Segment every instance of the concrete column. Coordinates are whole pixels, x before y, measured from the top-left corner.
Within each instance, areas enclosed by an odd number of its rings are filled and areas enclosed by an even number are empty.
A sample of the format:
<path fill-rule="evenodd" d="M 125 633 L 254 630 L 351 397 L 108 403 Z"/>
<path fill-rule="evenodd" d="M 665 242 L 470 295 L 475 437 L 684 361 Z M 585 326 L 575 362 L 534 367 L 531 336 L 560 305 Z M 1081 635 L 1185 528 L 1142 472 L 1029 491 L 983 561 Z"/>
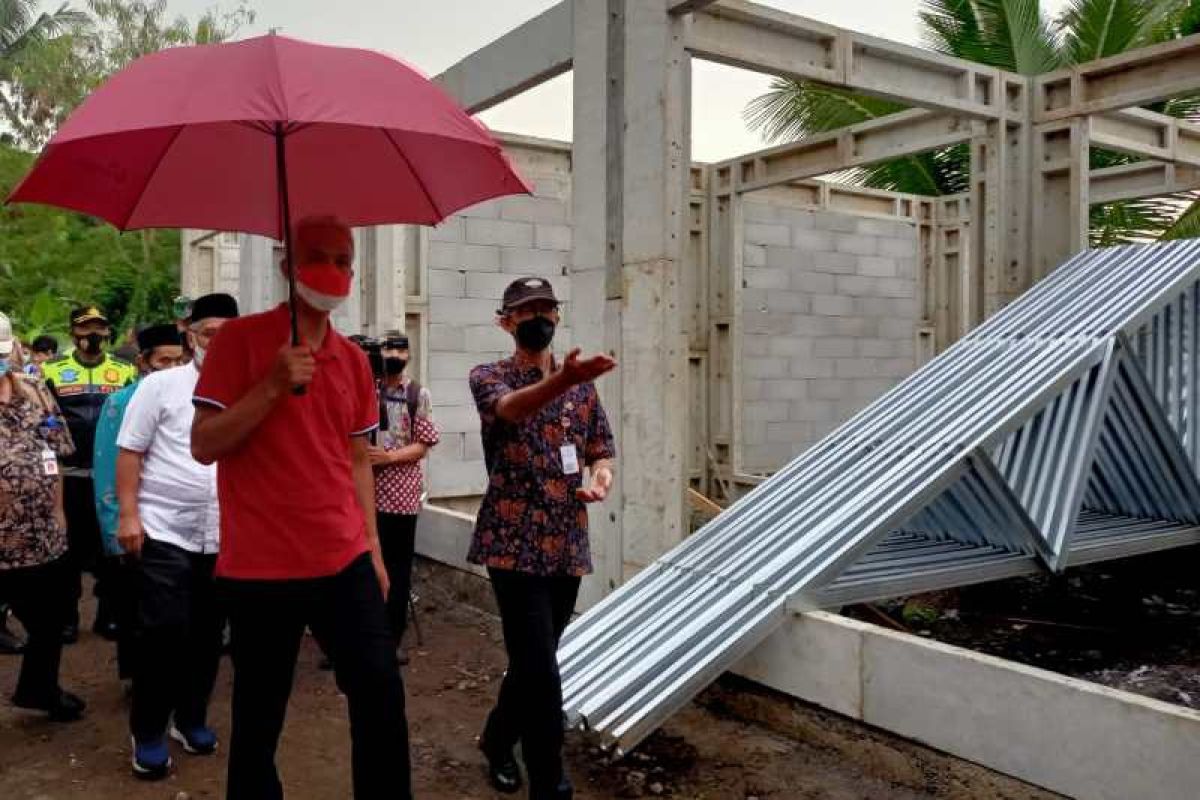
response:
<path fill-rule="evenodd" d="M 1040 280 L 1073 255 L 1086 249 L 1088 244 L 1090 198 L 1089 193 L 1089 118 L 1082 117 L 1038 126 L 1034 134 L 1034 175 L 1032 240 L 1034 280 Z"/>
<path fill-rule="evenodd" d="M 683 45 L 684 19 L 669 16 L 666 0 L 577 0 L 575 7 L 573 190 L 574 239 L 572 277 L 575 341 L 586 350 L 607 349 L 620 360 L 619 374 L 602 380 L 602 395 L 617 433 L 619 451 L 618 487 L 613 497 L 592 514 L 597 576 L 585 589 L 583 603 L 592 602 L 682 539 L 686 385 L 686 349 L 680 291 L 689 160 L 689 67 Z"/>
<path fill-rule="evenodd" d="M 964 296 L 963 320 L 968 330 L 998 311 L 1032 285 L 1033 276 L 1030 234 L 1033 182 L 1030 178 L 1030 127 L 1026 118 L 1028 88 L 1025 82 L 1012 81 L 1006 86 L 1011 110 L 1019 112 L 1008 118 L 975 123 L 976 130 L 971 142 L 971 267 L 968 278 L 970 289 Z"/>
<path fill-rule="evenodd" d="M 371 236 L 364 239 L 364 250 L 359 256 L 357 269 L 362 280 L 372 282 L 369 289 L 363 292 L 364 303 L 362 311 L 369 335 L 377 336 L 390 329 L 404 330 L 406 307 L 405 278 L 408 267 L 407 250 L 404 246 L 407 239 L 416 236 L 412 226 L 388 225 L 374 228 Z"/>
<path fill-rule="evenodd" d="M 275 241 L 261 236 L 246 235 L 242 237 L 238 279 L 238 293 L 240 312 L 245 314 L 263 311 L 287 298 L 286 284 L 279 269 L 278 261 L 274 254 Z"/>

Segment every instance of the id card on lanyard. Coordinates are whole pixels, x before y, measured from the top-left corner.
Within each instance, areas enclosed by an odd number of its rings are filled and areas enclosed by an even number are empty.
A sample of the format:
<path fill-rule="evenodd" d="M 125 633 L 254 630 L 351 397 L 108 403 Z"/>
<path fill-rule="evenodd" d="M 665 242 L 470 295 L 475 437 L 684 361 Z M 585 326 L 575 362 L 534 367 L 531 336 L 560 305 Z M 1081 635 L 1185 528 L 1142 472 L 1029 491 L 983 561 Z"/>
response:
<path fill-rule="evenodd" d="M 560 452 L 564 476 L 578 474 L 580 470 L 577 451 L 574 444 L 561 445 Z"/>
<path fill-rule="evenodd" d="M 42 471 L 45 476 L 57 476 L 59 473 L 57 458 L 55 454 L 49 447 L 44 445 L 41 454 Z"/>

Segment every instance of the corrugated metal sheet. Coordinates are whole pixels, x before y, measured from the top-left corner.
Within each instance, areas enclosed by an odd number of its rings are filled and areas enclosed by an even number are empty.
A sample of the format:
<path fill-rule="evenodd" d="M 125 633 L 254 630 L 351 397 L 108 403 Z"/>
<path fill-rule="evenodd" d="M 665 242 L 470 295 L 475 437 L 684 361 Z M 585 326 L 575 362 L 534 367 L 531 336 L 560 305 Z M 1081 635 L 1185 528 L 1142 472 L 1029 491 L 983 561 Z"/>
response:
<path fill-rule="evenodd" d="M 566 708 L 571 717 L 627 750 L 769 634 L 793 610 L 990 579 L 1195 541 L 1197 516 L 1196 347 L 1200 242 L 1182 242 L 1091 251 L 1073 259 L 1024 296 L 781 470 L 747 496 L 584 615 L 569 628 L 559 652 Z"/>

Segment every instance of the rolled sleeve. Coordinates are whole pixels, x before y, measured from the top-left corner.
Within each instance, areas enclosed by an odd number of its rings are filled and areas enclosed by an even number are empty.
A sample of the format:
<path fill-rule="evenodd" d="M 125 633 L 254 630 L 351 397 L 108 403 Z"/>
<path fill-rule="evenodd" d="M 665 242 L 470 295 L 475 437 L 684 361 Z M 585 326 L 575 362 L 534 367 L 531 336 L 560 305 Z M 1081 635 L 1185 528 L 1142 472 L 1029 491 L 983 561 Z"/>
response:
<path fill-rule="evenodd" d="M 437 427 L 432 414 L 432 402 L 430 392 L 423 387 L 420 392 L 418 406 L 414 422 L 413 441 L 431 447 L 436 445 L 440 440 L 440 433 Z"/>
<path fill-rule="evenodd" d="M 360 436 L 368 434 L 379 427 L 379 401 L 373 376 L 365 354 L 355 347 L 355 356 L 357 363 L 355 372 L 357 384 L 355 394 L 357 401 L 355 417 L 355 422 L 350 432 L 350 436 Z"/>
<path fill-rule="evenodd" d="M 594 386 L 589 386 L 589 394 L 592 406 L 592 411 L 587 440 L 585 447 L 585 463 L 589 465 L 601 460 L 611 459 L 615 458 L 615 444 L 609 423 Z"/>
<path fill-rule="evenodd" d="M 496 417 L 495 409 L 498 402 L 505 396 L 513 391 L 512 387 L 506 383 L 492 365 L 480 365 L 472 370 L 469 377 L 469 383 L 476 406 L 482 421 L 487 424 L 495 421 Z"/>

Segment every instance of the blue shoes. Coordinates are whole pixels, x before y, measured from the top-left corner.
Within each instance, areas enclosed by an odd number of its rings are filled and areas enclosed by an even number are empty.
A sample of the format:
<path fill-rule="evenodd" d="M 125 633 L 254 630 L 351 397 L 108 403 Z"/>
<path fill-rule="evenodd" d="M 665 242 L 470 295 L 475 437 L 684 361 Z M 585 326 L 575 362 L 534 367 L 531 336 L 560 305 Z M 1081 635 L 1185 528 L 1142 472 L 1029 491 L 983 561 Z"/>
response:
<path fill-rule="evenodd" d="M 167 743 L 166 737 L 161 737 L 156 740 L 140 743 L 131 737 L 133 744 L 132 770 L 135 777 L 144 780 L 160 780 L 166 777 L 169 773 L 172 763 Z"/>
<path fill-rule="evenodd" d="M 216 733 L 209 728 L 201 726 L 191 728 L 181 729 L 172 724 L 169 733 L 170 737 L 180 743 L 186 752 L 193 755 L 211 755 L 216 751 L 218 743 Z"/>
<path fill-rule="evenodd" d="M 167 777 L 173 764 L 168 746 L 168 740 L 165 735 L 155 740 L 144 742 L 132 740 L 133 746 L 132 771 L 137 778 L 150 781 L 159 780 Z M 181 729 L 172 724 L 169 730 L 169 737 L 179 742 L 187 753 L 195 755 L 211 755 L 216 751 L 218 743 L 217 735 L 210 729 L 202 726 L 191 728 Z"/>

